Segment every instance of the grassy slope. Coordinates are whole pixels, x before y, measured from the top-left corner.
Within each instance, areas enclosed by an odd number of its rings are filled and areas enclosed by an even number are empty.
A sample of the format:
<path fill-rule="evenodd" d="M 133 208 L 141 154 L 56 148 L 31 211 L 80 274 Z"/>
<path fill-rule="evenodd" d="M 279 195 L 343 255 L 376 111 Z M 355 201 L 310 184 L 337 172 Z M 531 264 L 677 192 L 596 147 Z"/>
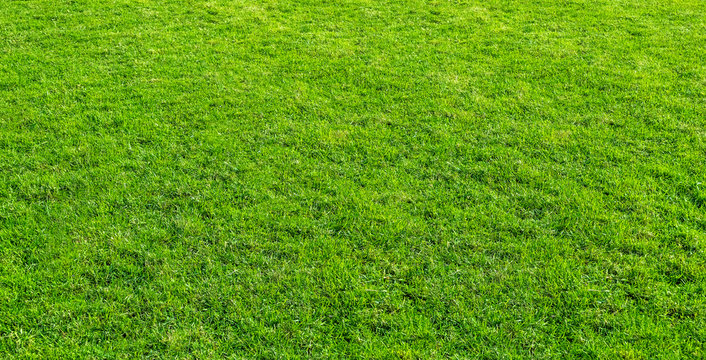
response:
<path fill-rule="evenodd" d="M 706 4 L 698 0 L 542 1 L 294 1 L 12 0 L 0 2 L 0 352 L 4 357 L 68 358 L 371 357 L 433 358 L 452 357 L 706 357 Z"/>

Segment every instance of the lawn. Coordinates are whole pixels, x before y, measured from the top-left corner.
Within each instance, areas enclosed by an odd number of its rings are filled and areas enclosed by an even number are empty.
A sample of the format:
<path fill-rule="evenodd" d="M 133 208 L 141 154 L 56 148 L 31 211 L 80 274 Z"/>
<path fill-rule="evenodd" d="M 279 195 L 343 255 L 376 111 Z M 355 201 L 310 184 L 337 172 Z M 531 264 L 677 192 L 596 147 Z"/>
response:
<path fill-rule="evenodd" d="M 303 358 L 437 359 L 582 358 L 669 359 L 706 357 L 706 2 L 699 0 L 485 0 L 182 0 L 5 0 L 0 3 L 0 359 L 290 359 Z"/>

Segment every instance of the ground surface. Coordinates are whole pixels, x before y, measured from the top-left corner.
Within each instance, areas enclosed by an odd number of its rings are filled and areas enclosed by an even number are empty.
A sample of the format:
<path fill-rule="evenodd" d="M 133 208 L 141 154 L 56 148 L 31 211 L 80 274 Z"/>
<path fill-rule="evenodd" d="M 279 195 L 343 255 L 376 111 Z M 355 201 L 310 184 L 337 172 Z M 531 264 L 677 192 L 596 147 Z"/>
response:
<path fill-rule="evenodd" d="M 296 1 L 8 0 L 0 2 L 0 352 L 2 358 L 404 358 L 655 358 L 706 357 L 706 3 L 702 1 Z"/>

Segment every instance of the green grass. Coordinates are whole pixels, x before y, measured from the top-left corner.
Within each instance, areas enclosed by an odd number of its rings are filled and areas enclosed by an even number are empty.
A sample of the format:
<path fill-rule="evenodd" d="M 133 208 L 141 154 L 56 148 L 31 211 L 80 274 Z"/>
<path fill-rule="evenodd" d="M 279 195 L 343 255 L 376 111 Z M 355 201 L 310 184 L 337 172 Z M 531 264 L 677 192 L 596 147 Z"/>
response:
<path fill-rule="evenodd" d="M 4 359 L 414 358 L 706 358 L 706 3 L 700 0 L 533 1 L 293 0 L 7 0 L 0 2 L 0 357 Z"/>

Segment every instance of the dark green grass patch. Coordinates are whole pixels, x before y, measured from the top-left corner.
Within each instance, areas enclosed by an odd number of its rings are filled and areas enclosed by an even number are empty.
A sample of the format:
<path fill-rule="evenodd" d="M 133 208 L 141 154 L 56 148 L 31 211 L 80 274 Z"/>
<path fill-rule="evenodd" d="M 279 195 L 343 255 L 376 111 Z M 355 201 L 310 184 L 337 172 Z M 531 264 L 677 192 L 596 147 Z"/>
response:
<path fill-rule="evenodd" d="M 706 5 L 701 1 L 364 1 L 295 1 L 11 0 L 0 3 L 0 357 L 49 359 L 298 358 L 697 358 L 706 356 Z"/>

